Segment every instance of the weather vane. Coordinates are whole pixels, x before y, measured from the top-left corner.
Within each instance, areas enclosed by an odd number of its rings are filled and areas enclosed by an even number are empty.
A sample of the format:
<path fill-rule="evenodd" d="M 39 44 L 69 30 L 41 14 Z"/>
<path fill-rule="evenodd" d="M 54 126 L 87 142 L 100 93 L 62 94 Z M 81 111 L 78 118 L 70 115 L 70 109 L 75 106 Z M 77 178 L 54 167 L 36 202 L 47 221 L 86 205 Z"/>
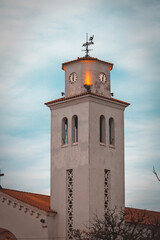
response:
<path fill-rule="evenodd" d="M 86 53 L 85 57 L 89 57 L 89 53 L 88 55 L 89 51 L 93 50 L 94 49 L 89 49 L 88 46 L 95 43 L 93 41 L 94 35 L 93 35 L 89 38 L 89 42 L 88 39 L 88 33 L 86 33 L 86 43 L 83 44 L 82 47 L 86 47 L 86 49 L 81 51 L 85 51 Z"/>

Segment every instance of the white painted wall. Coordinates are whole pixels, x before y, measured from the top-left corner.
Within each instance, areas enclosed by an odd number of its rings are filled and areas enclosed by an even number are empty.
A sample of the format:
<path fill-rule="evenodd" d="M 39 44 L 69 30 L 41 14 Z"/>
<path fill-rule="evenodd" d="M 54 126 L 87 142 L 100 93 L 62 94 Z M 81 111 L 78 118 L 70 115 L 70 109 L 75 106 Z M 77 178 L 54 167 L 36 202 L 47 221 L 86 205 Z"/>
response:
<path fill-rule="evenodd" d="M 58 213 L 56 217 L 57 223 L 57 231 L 58 237 L 62 238 L 66 237 L 66 169 L 73 169 L 74 181 L 73 183 L 75 191 L 73 196 L 74 200 L 74 216 L 76 211 L 80 214 L 84 214 L 85 218 L 79 218 L 83 223 L 88 221 L 87 212 L 89 216 L 89 210 L 83 209 L 81 205 L 86 205 L 86 199 L 89 199 L 88 184 L 88 159 L 89 126 L 89 103 L 87 102 L 71 101 L 73 102 L 63 103 L 55 106 L 52 111 L 51 132 L 51 208 L 57 211 Z M 71 120 L 73 115 L 77 115 L 79 128 L 84 130 L 78 132 L 78 144 L 72 144 L 71 139 L 72 134 L 71 131 Z M 62 121 L 63 117 L 68 117 L 68 137 L 69 141 L 67 146 L 62 146 L 61 135 L 62 137 Z M 83 178 L 80 177 L 83 176 Z"/>
<path fill-rule="evenodd" d="M 39 210 L 13 198 L 5 194 L 1 193 L 0 194 L 0 228 L 3 228 L 9 231 L 14 234 L 17 239 L 34 239 L 32 238 L 40 239 L 42 238 L 46 240 L 52 238 L 50 237 L 55 237 L 55 220 L 54 216 L 47 216 L 47 213 Z M 45 219 L 46 223 L 44 224 L 40 223 L 40 219 Z M 27 212 L 26 208 L 28 208 Z"/>
<path fill-rule="evenodd" d="M 104 169 L 109 169 L 111 172 L 111 208 L 117 207 L 120 208 L 124 208 L 124 120 L 123 113 L 126 105 L 121 103 L 115 103 L 114 101 L 91 95 L 84 95 L 74 99 L 66 100 L 52 104 L 50 104 L 52 118 L 51 121 L 51 207 L 59 213 L 56 218 L 57 224 L 57 237 L 64 238 L 66 237 L 66 186 L 66 169 L 73 169 L 73 187 L 74 191 L 73 198 L 73 228 L 84 228 L 84 225 L 93 219 L 94 214 L 101 216 L 104 214 Z M 106 119 L 106 146 L 99 143 L 99 118 L 102 113 Z M 115 121 L 115 148 L 109 146 L 108 139 L 108 121 L 110 117 L 113 117 Z M 71 137 L 71 120 L 73 115 L 78 115 L 78 144 L 72 144 Z M 68 145 L 64 146 L 61 145 L 62 117 L 68 117 L 68 130 L 69 134 L 68 139 Z"/>

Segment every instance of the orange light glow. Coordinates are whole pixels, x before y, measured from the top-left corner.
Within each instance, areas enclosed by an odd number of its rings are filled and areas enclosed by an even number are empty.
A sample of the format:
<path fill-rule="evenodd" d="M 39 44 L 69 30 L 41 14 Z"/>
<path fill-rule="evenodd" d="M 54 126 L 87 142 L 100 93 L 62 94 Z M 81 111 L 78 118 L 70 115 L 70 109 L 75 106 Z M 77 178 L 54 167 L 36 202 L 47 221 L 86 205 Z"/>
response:
<path fill-rule="evenodd" d="M 92 63 L 96 61 L 94 60 L 82 60 L 82 62 L 88 63 Z"/>
<path fill-rule="evenodd" d="M 85 83 L 84 84 L 88 86 L 92 85 L 91 75 L 89 71 L 87 71 L 85 75 Z"/>

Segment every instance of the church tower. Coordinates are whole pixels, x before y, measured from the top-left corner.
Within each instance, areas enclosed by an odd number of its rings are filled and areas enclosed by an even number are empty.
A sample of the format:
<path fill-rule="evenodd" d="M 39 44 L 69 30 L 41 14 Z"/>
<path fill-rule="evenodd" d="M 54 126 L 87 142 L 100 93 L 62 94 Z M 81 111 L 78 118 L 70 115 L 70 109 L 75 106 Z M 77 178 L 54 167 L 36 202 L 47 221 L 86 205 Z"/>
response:
<path fill-rule="evenodd" d="M 129 104 L 111 97 L 110 88 L 110 73 L 113 67 L 112 63 L 100 60 L 89 56 L 87 46 L 92 43 L 92 39 L 84 44 L 86 47 L 86 56 L 75 60 L 63 63 L 62 68 L 65 72 L 65 96 L 59 99 L 51 101 L 45 104 L 51 109 L 51 208 L 57 211 L 56 236 L 59 238 L 71 239 L 71 230 L 77 228 L 81 229 L 92 220 L 95 213 L 100 217 L 107 213 L 108 209 L 112 209 L 116 207 L 123 210 L 125 201 L 124 196 L 124 110 Z"/>

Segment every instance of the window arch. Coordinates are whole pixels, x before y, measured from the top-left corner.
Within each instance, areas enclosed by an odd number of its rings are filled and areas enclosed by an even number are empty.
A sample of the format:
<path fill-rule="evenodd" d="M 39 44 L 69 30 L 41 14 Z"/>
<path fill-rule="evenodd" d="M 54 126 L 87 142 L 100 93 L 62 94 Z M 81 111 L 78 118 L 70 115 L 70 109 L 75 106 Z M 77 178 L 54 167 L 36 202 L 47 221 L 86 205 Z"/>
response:
<path fill-rule="evenodd" d="M 75 114 L 72 118 L 72 143 L 77 143 L 78 141 L 78 116 L 76 115 Z"/>
<path fill-rule="evenodd" d="M 64 145 L 68 144 L 68 120 L 65 116 L 62 121 L 62 145 Z"/>
<path fill-rule="evenodd" d="M 18 239 L 14 236 L 16 235 L 12 235 L 14 234 L 9 231 L 9 230 L 1 228 L 0 229 L 0 239 L 16 240 Z"/>
<path fill-rule="evenodd" d="M 115 129 L 114 124 L 114 119 L 111 117 L 109 120 L 109 143 L 110 145 L 114 145 L 115 143 L 115 137 L 114 134 L 115 134 L 114 131 L 115 131 L 114 127 Z"/>
<path fill-rule="evenodd" d="M 100 117 L 99 128 L 100 126 L 100 136 L 99 134 L 100 139 L 100 143 L 105 143 L 105 118 L 102 114 Z"/>

